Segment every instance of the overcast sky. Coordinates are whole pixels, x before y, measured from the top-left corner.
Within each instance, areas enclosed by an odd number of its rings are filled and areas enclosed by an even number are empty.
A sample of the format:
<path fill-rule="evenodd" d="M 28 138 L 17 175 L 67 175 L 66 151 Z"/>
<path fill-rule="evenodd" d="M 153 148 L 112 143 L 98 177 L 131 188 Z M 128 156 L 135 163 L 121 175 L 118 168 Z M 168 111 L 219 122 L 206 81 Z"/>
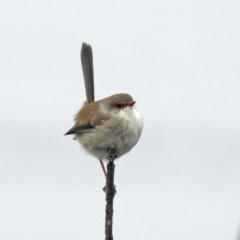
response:
<path fill-rule="evenodd" d="M 7 240 L 100 240 L 104 239 L 105 196 L 102 190 L 105 180 L 98 161 L 88 155 L 72 137 L 63 135 L 73 124 L 73 116 L 82 105 L 85 95 L 79 53 L 83 41 L 91 44 L 93 49 L 96 99 L 123 92 L 131 94 L 137 102 L 136 106 L 144 118 L 144 130 L 138 145 L 129 153 L 117 161 L 115 181 L 117 192 L 114 202 L 114 239 L 123 240 L 133 239 L 142 240 L 236 240 L 240 227 L 240 2 L 236 0 L 168 1 L 63 1 L 52 1 L 2 0 L 0 4 L 0 99 L 0 240 Z"/>

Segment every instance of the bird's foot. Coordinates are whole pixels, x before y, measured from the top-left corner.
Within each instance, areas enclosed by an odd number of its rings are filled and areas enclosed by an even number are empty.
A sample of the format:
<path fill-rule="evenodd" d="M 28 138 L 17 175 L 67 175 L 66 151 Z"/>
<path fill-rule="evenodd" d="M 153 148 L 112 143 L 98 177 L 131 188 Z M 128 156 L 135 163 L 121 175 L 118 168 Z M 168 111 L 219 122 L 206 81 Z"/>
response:
<path fill-rule="evenodd" d="M 117 153 L 116 155 L 117 151 L 116 148 L 113 147 L 115 146 L 111 146 L 109 150 L 109 156 L 107 158 L 108 161 L 113 162 L 117 157 Z"/>

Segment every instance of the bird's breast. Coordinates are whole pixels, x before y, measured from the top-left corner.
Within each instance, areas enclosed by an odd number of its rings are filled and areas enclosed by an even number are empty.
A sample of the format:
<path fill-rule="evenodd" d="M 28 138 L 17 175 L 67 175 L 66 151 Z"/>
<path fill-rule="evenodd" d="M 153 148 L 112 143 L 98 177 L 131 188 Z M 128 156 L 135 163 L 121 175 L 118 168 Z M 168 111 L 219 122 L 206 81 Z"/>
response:
<path fill-rule="evenodd" d="M 137 110 L 133 107 L 127 107 L 126 109 L 122 109 L 119 113 L 113 113 L 109 119 L 104 121 L 101 125 L 97 126 L 89 133 L 79 135 L 79 140 L 84 147 L 91 153 L 101 159 L 106 159 L 108 155 L 107 149 L 109 149 L 112 145 L 117 151 L 117 156 L 119 157 L 128 152 L 135 146 L 138 141 L 142 131 L 143 126 L 143 122 L 141 117 Z"/>
<path fill-rule="evenodd" d="M 120 155 L 130 151 L 132 148 L 138 141 L 142 131 L 143 126 L 143 122 L 141 117 L 137 110 L 134 108 L 126 108 L 121 111 L 117 114 L 115 114 L 112 118 L 108 120 L 110 122 L 106 122 L 106 124 L 111 130 L 111 137 Z"/>

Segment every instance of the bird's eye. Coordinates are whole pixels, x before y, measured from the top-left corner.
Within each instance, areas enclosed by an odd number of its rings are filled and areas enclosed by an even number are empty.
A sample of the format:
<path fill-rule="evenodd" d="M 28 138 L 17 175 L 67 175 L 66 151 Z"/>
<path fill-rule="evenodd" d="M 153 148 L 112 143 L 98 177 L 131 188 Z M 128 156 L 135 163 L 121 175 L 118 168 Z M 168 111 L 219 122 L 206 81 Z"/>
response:
<path fill-rule="evenodd" d="M 116 107 L 120 109 L 121 107 L 122 109 L 122 105 L 120 104 L 116 104 Z"/>

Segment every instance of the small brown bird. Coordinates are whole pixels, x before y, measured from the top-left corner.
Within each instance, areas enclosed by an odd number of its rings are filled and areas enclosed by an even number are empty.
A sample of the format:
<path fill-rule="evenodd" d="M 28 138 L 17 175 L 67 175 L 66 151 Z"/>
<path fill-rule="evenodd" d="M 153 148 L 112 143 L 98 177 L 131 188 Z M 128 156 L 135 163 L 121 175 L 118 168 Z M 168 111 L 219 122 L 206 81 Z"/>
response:
<path fill-rule="evenodd" d="M 85 104 L 75 116 L 75 125 L 64 135 L 75 134 L 75 137 L 88 152 L 99 159 L 105 175 L 106 175 L 106 171 L 102 162 L 102 159 L 108 159 L 111 150 L 113 147 L 117 158 L 130 151 L 138 141 L 142 131 L 143 125 L 142 118 L 134 106 L 135 102 L 129 94 L 119 93 L 95 102 L 94 101 L 94 85 L 93 62 L 92 49 L 90 45 L 82 43 L 81 58 L 86 94 L 87 101 Z"/>
<path fill-rule="evenodd" d="M 142 118 L 134 106 L 135 102 L 130 95 L 121 93 L 123 94 L 116 94 L 98 101 L 87 104 L 75 115 L 75 125 L 64 135 L 75 134 L 75 137 L 88 152 L 100 159 L 107 159 L 109 155 L 109 151 L 112 146 L 116 149 L 116 154 L 118 158 L 132 149 L 138 141 L 142 132 L 143 124 Z"/>

